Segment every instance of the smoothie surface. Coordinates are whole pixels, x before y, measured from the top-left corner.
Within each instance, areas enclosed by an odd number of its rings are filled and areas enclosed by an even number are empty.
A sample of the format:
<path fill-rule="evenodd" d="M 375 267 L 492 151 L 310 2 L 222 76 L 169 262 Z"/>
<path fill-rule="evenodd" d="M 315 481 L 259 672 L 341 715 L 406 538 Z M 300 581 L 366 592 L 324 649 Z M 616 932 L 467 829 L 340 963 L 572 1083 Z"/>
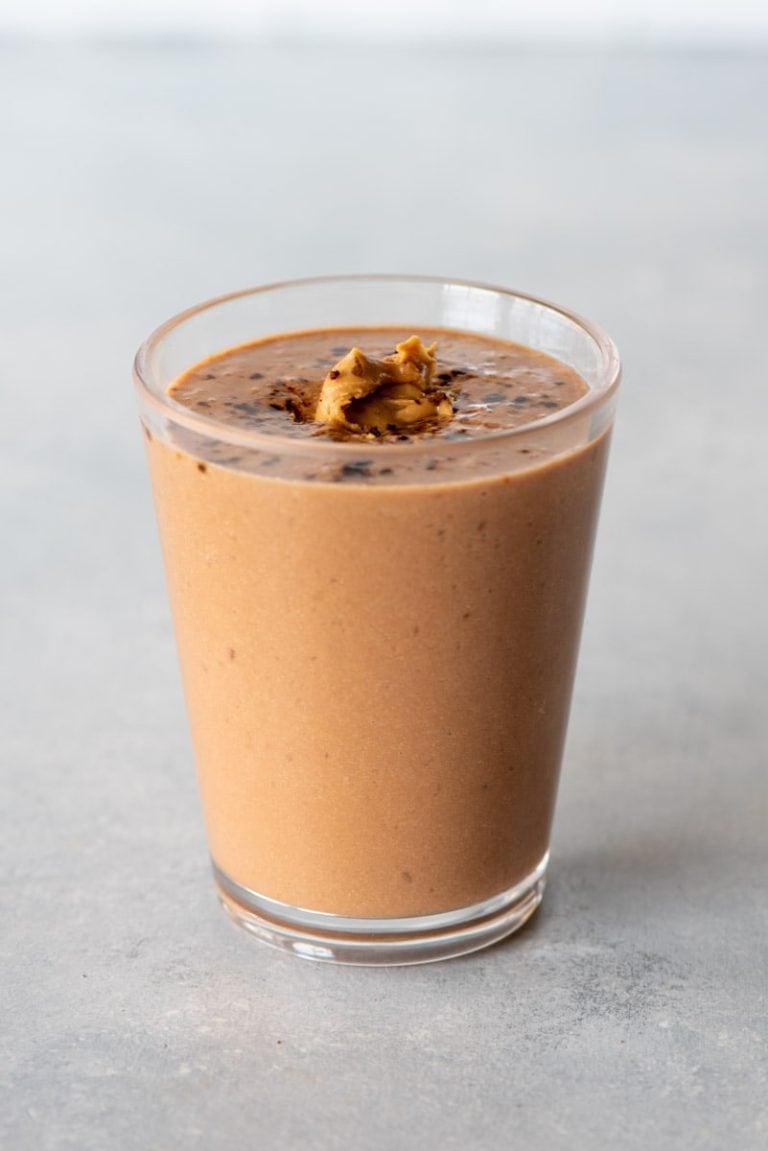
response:
<path fill-rule="evenodd" d="M 285 436 L 373 441 L 400 441 L 426 437 L 453 440 L 516 428 L 545 418 L 581 399 L 589 390 L 583 379 L 572 369 L 547 354 L 500 339 L 438 328 L 407 329 L 383 327 L 315 330 L 278 335 L 229 348 L 194 365 L 170 384 L 169 396 L 181 404 L 220 423 Z M 318 419 L 332 374 L 349 361 L 350 352 L 360 350 L 371 361 L 393 360 L 398 346 L 416 337 L 434 349 L 435 364 L 429 378 L 439 397 L 421 420 L 411 420 L 371 418 L 357 426 L 348 420 Z"/>

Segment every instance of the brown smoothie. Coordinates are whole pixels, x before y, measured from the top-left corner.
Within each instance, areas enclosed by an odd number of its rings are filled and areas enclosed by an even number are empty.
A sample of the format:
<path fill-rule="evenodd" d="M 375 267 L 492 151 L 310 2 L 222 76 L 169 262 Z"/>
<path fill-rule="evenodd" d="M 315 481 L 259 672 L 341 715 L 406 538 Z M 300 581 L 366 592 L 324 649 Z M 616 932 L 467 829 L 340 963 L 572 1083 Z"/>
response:
<path fill-rule="evenodd" d="M 585 396 L 588 387 L 570 368 L 540 353 L 495 339 L 455 332 L 419 330 L 424 343 L 437 345 L 432 387 L 442 390 L 423 422 L 354 430 L 313 420 L 327 374 L 356 346 L 372 357 L 385 357 L 412 333 L 390 328 L 292 333 L 227 350 L 184 373 L 169 390 L 177 404 L 232 428 L 263 433 L 261 452 L 239 450 L 236 441 L 177 429 L 172 439 L 147 432 L 147 444 L 211 853 L 218 868 L 242 887 L 290 905 L 340 915 L 371 917 L 414 916 L 456 909 L 490 898 L 526 878 L 547 852 L 607 448 L 607 434 L 551 418 Z M 531 430 L 514 449 L 504 431 L 527 424 Z M 342 452 L 315 452 L 322 442 Z"/>

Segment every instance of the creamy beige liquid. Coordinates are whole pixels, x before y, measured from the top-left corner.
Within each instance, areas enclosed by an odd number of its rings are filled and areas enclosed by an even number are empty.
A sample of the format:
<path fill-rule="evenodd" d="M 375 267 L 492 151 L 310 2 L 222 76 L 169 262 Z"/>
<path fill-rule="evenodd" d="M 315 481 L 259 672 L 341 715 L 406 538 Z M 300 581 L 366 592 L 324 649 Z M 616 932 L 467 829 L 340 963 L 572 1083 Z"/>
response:
<path fill-rule="evenodd" d="M 440 442 L 486 437 L 500 427 L 536 420 L 578 400 L 587 388 L 573 372 L 542 354 L 478 337 L 432 332 L 444 370 L 462 373 L 455 420 L 433 433 L 434 459 L 403 441 L 402 467 L 390 446 L 367 442 L 350 462 L 319 465 L 265 454 L 258 466 L 230 446 L 146 436 L 211 853 L 218 867 L 243 887 L 294 906 L 351 916 L 407 916 L 440 912 L 484 900 L 527 877 L 547 851 L 607 446 L 607 435 L 555 453 L 528 447 L 504 473 L 486 474 L 469 455 L 444 462 Z M 218 420 L 309 440 L 326 434 L 311 424 L 296 423 L 282 402 L 286 387 L 316 388 L 341 347 L 391 348 L 395 332 L 305 333 L 232 350 L 197 366 L 173 385 L 171 397 Z"/>

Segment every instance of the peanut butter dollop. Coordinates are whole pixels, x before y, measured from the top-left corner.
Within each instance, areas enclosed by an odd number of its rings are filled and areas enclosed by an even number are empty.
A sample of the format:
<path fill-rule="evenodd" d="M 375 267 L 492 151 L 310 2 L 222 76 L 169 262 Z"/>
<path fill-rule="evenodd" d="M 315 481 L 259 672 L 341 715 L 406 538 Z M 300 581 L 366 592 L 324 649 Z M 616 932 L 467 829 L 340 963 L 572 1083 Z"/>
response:
<path fill-rule="evenodd" d="M 431 424 L 447 422 L 453 415 L 453 396 L 447 387 L 433 384 L 436 344 L 426 347 L 418 336 L 414 335 L 396 346 L 396 352 L 379 360 L 369 359 L 360 348 L 354 347 L 331 369 L 324 381 L 314 416 L 315 420 L 340 430 L 377 436 L 389 432 L 413 432 L 422 430 Z"/>

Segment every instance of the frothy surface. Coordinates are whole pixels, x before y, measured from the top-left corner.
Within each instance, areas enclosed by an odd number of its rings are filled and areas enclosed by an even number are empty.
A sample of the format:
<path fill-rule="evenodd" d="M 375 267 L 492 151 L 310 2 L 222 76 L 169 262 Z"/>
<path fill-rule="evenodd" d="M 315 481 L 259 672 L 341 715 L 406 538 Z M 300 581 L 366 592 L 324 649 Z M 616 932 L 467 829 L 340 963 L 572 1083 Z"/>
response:
<path fill-rule="evenodd" d="M 336 329 L 293 333 L 240 345 L 208 358 L 183 373 L 169 388 L 170 397 L 192 410 L 226 425 L 256 429 L 263 433 L 302 438 L 356 438 L 353 432 L 315 423 L 310 415 L 316 408 L 324 378 L 332 367 L 356 345 L 376 359 L 391 355 L 395 347 L 415 331 L 388 327 Z M 414 329 L 425 343 L 437 342 L 436 381 L 456 392 L 454 418 L 409 435 L 398 428 L 359 439 L 402 440 L 425 436 L 449 440 L 484 436 L 491 432 L 514 428 L 537 421 L 575 403 L 589 390 L 581 376 L 551 356 L 511 342 L 442 329 Z"/>

